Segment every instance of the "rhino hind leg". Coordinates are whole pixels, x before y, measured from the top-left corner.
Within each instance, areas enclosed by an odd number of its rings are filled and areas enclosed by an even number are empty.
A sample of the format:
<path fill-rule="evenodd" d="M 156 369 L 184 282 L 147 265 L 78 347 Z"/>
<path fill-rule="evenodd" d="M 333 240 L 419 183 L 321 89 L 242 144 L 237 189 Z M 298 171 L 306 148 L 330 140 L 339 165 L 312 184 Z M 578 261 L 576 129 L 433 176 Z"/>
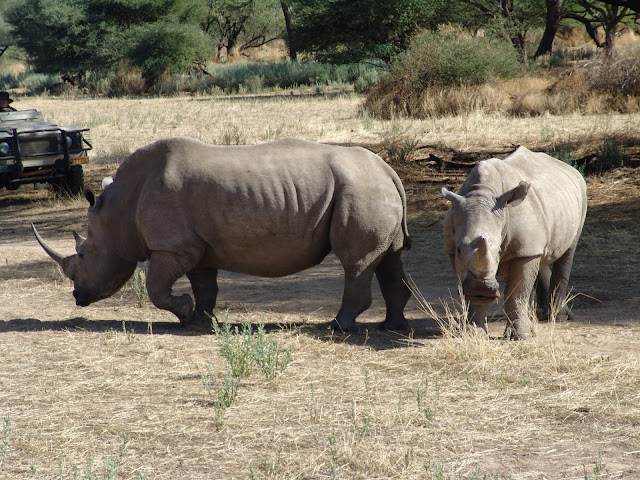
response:
<path fill-rule="evenodd" d="M 192 320 L 185 326 L 192 330 L 212 332 L 212 322 L 216 320 L 213 310 L 215 308 L 218 291 L 217 279 L 218 269 L 194 269 L 186 274 L 191 284 L 195 300 L 195 307 Z"/>
<path fill-rule="evenodd" d="M 169 311 L 176 315 L 183 325 L 188 326 L 192 320 L 194 308 L 194 302 L 190 295 L 186 294 L 176 296 L 172 294 L 172 287 L 175 282 L 186 273 L 186 272 L 177 255 L 170 252 L 160 251 L 153 251 L 150 257 L 146 284 L 150 300 L 157 308 Z"/>
<path fill-rule="evenodd" d="M 550 320 L 551 304 L 551 291 L 550 286 L 552 273 L 549 265 L 540 267 L 536 284 L 537 317 L 539 321 L 543 321 L 545 322 Z"/>
<path fill-rule="evenodd" d="M 567 301 L 567 290 L 576 247 L 575 244 L 570 248 L 554 263 L 550 281 L 550 300 L 553 304 L 551 308 L 551 314 L 555 315 L 555 321 L 564 321 L 570 318 L 570 307 Z"/>
<path fill-rule="evenodd" d="M 335 318 L 331 323 L 332 328 L 339 331 L 349 332 L 357 330 L 356 319 L 359 314 L 368 309 L 372 302 L 371 285 L 374 273 L 372 267 L 368 267 L 364 271 L 353 274 L 345 268 L 345 281 L 341 308 Z"/>
<path fill-rule="evenodd" d="M 386 313 L 385 320 L 380 325 L 381 328 L 388 330 L 408 330 L 409 325 L 404 315 L 404 309 L 411 295 L 410 289 L 408 288 L 404 271 L 401 259 L 401 251 L 390 251 L 385 254 L 380 263 L 376 268 L 375 272 L 386 306 Z"/>

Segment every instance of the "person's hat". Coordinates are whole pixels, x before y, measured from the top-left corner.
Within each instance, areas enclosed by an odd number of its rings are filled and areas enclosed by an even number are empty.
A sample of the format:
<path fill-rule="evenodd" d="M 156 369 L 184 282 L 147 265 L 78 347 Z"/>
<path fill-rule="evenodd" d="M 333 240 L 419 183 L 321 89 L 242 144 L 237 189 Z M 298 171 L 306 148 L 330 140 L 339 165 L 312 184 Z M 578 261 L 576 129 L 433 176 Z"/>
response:
<path fill-rule="evenodd" d="M 0 100 L 7 100 L 9 104 L 13 102 L 13 99 L 11 99 L 9 93 L 5 91 L 0 91 Z"/>

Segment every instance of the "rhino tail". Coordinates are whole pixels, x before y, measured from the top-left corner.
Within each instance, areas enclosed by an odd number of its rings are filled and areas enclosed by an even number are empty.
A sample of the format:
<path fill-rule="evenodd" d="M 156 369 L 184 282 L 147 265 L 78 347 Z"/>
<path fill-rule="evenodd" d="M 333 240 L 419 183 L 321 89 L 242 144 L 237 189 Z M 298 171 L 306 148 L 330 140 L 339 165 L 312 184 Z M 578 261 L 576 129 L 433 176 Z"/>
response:
<path fill-rule="evenodd" d="M 408 251 L 411 247 L 412 241 L 408 231 L 407 220 L 407 207 L 406 194 L 404 188 L 400 179 L 397 174 L 394 173 L 393 178 L 396 187 L 401 198 L 403 210 L 402 227 L 404 237 L 403 248 Z"/>

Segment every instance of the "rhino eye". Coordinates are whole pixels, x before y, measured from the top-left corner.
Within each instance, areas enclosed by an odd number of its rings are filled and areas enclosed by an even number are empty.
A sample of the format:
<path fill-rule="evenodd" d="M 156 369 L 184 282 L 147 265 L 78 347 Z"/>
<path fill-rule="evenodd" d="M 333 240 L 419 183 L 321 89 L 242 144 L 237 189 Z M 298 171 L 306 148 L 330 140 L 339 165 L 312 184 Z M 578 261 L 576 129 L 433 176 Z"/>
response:
<path fill-rule="evenodd" d="M 462 252 L 461 251 L 460 247 L 458 247 L 457 246 L 456 251 L 458 255 Z"/>

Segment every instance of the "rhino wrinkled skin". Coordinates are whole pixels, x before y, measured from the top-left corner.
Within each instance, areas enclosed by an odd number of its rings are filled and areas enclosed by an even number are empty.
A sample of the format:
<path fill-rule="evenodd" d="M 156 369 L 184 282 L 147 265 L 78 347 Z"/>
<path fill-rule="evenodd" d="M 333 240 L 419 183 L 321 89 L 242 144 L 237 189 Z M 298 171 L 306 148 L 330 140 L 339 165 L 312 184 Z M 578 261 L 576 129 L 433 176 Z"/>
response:
<path fill-rule="evenodd" d="M 399 177 L 380 157 L 362 148 L 325 145 L 296 139 L 287 139 L 256 146 L 210 146 L 194 139 L 176 137 L 161 140 L 137 150 L 121 164 L 112 182 L 105 181 L 103 193 L 96 198 L 91 190 L 84 193 L 89 201 L 87 240 L 76 234 L 76 254 L 64 258 L 48 247 L 33 228 L 37 238 L 49 255 L 61 265 L 65 274 L 74 281 L 74 296 L 78 305 L 85 306 L 112 295 L 122 287 L 135 270 L 138 261 L 148 260 L 147 287 L 150 300 L 156 307 L 173 312 L 188 329 L 211 330 L 211 315 L 216 303 L 218 270 L 268 277 L 285 276 L 319 264 L 331 250 L 343 265 L 345 277 L 342 304 L 333 325 L 346 331 L 356 328 L 356 317 L 371 305 L 371 280 L 376 274 L 386 305 L 384 327 L 394 329 L 407 328 L 403 310 L 410 296 L 402 266 L 401 253 L 410 243 L 406 222 L 406 198 Z M 172 295 L 172 285 L 186 273 L 194 295 Z"/>
<path fill-rule="evenodd" d="M 468 320 L 483 333 L 487 332 L 486 320 L 488 305 L 499 298 L 498 278 L 505 280 L 504 307 L 508 320 L 506 336 L 517 339 L 528 339 L 532 333 L 529 311 L 530 296 L 538 278 L 537 294 L 538 304 L 547 320 L 554 313 L 569 314 L 565 304 L 567 287 L 575 251 L 584 223 L 587 207 L 586 185 L 580 173 L 572 167 L 543 153 L 535 153 L 521 146 L 504 160 L 492 158 L 481 162 L 471 171 L 457 195 L 442 188 L 442 193 L 451 203 L 444 222 L 444 239 L 445 247 L 469 305 Z"/>

